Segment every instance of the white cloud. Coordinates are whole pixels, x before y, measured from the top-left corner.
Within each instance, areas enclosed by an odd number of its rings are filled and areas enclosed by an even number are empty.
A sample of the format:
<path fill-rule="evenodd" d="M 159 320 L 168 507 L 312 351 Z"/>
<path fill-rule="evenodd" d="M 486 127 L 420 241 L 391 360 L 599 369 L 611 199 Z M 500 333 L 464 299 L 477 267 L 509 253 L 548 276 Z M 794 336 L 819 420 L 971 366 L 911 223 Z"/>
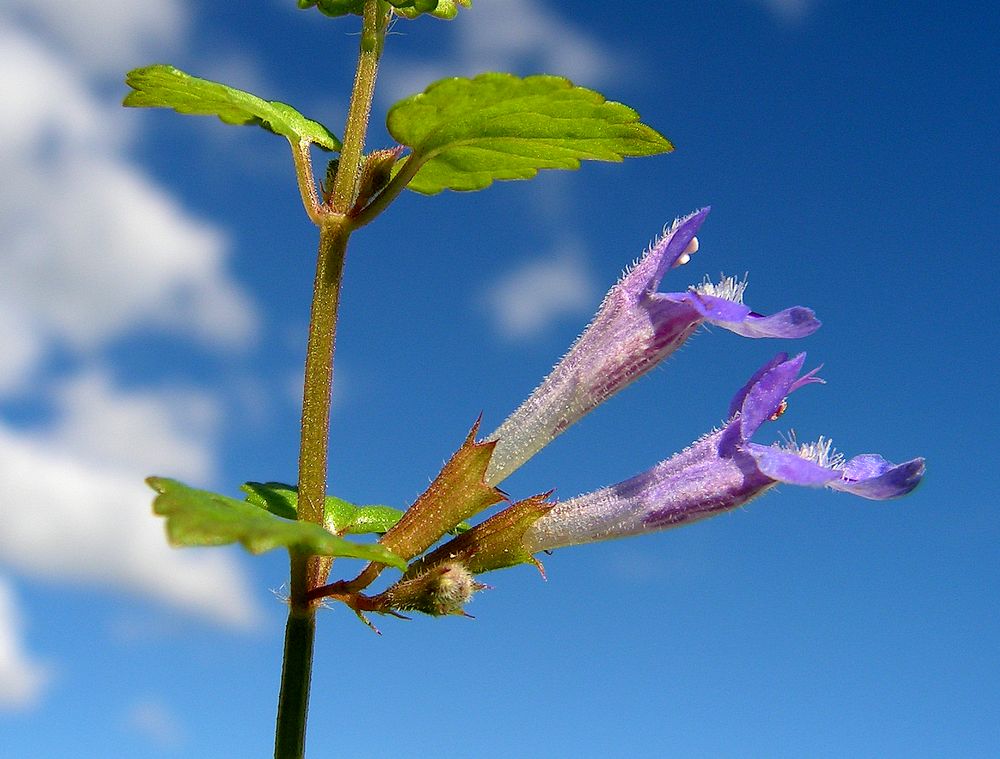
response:
<path fill-rule="evenodd" d="M 17 571 L 66 583 L 75 582 L 134 592 L 222 623 L 247 627 L 255 622 L 259 614 L 245 575 L 234 555 L 220 550 L 172 549 L 165 542 L 162 521 L 151 514 L 152 492 L 143 483 L 139 471 L 113 465 L 98 466 L 44 438 L 30 440 L 0 425 L 0 482 L 4 482 L 4 497 L 0 503 L 0 559 Z"/>
<path fill-rule="evenodd" d="M 235 346 L 246 344 L 253 336 L 257 318 L 253 306 L 225 271 L 227 239 L 221 230 L 193 217 L 124 156 L 128 122 L 117 103 L 99 99 L 71 63 L 24 33 L 11 28 L 0 31 L 0 98 L 7 108 L 0 129 L 0 232 L 5 254 L 0 259 L 0 297 L 6 322 L 17 325 L 19 336 L 14 359 L 0 374 L 0 386 L 8 391 L 31 380 L 32 371 L 51 350 L 60 345 L 89 352 L 136 328 L 153 325 L 189 334 L 211 343 Z"/>
<path fill-rule="evenodd" d="M 0 709 L 14 709 L 29 708 L 37 701 L 50 678 L 49 668 L 34 659 L 25 651 L 23 637 L 23 624 L 10 584 L 0 576 Z"/>
<path fill-rule="evenodd" d="M 597 290 L 586 268 L 581 255 L 569 248 L 565 248 L 553 256 L 528 262 L 515 269 L 492 285 L 484 297 L 484 305 L 493 317 L 498 331 L 506 338 L 517 340 L 529 338 L 543 331 L 552 323 L 565 315 L 577 315 L 591 310 L 596 306 Z"/>
<path fill-rule="evenodd" d="M 390 59 L 384 67 L 386 94 L 393 100 L 422 90 L 433 81 L 448 76 L 470 76 L 487 71 L 516 71 L 566 76 L 579 85 L 591 87 L 606 83 L 621 73 L 620 59 L 595 38 L 585 33 L 537 0 L 488 0 L 476 4 L 473 10 L 465 14 L 448 29 L 453 30 L 455 45 L 452 61 L 421 65 L 406 61 L 396 68 Z"/>
<path fill-rule="evenodd" d="M 6 172 L 29 197 L 47 197 L 47 208 L 59 209 L 53 220 L 45 209 L 26 209 L 16 218 L 0 220 L 0 227 L 7 241 L 7 251 L 0 266 L 0 292 L 9 306 L 31 315 L 43 332 L 79 348 L 89 348 L 135 328 L 154 324 L 195 334 L 205 340 L 239 345 L 251 337 L 255 320 L 249 303 L 222 271 L 224 239 L 220 231 L 187 217 L 165 193 L 127 165 L 109 159 L 73 156 L 40 170 L 38 164 Z M 3 202 L 6 211 L 16 203 Z"/>
<path fill-rule="evenodd" d="M 616 72 L 614 58 L 597 40 L 587 35 L 535 0 L 495 0 L 480 4 L 464 19 L 461 27 L 460 48 L 464 59 L 474 62 L 478 70 L 502 70 L 521 65 L 538 66 L 537 73 L 551 73 L 568 76 L 582 84 L 604 81 Z"/>
<path fill-rule="evenodd" d="M 54 409 L 46 429 L 15 429 L 0 422 L 0 481 L 5 485 L 0 507 L 0 560 L 17 571 L 58 581 L 130 591 L 226 624 L 248 626 L 260 615 L 236 552 L 169 549 L 164 538 L 162 521 L 151 515 L 152 494 L 141 479 L 156 470 L 200 481 L 211 476 L 213 433 L 218 410 L 211 394 L 189 390 L 124 390 L 116 384 L 104 350 L 115 340 L 151 325 L 226 348 L 245 346 L 255 335 L 256 310 L 226 270 L 228 239 L 223 229 L 194 217 L 129 158 L 136 115 L 119 107 L 121 71 L 176 43 L 185 26 L 184 5 L 177 0 L 47 3 L 17 0 L 0 9 L 0 98 L 5 114 L 0 121 L 0 187 L 0 338 L 5 346 L 0 393 L 28 395 Z M 69 348 L 76 373 L 58 380 L 47 379 L 41 369 Z"/>
<path fill-rule="evenodd" d="M 52 392 L 55 422 L 45 429 L 15 431 L 0 423 L 0 482 L 4 482 L 4 497 L 0 504 L 0 559 L 21 572 L 41 577 L 136 592 L 224 624 L 248 627 L 261 615 L 238 560 L 233 554 L 215 550 L 171 549 L 165 540 L 162 520 L 151 514 L 152 491 L 143 484 L 145 475 L 164 473 L 198 482 L 212 476 L 212 439 L 219 412 L 209 394 L 177 389 L 124 391 L 100 371 L 89 371 L 57 384 Z"/>
<path fill-rule="evenodd" d="M 104 73 L 117 73 L 144 63 L 143 57 L 153 56 L 177 43 L 186 28 L 187 16 L 184 3 L 179 0 L 78 0 L 60 3 L 31 0 L 5 0 L 8 12 L 34 32 L 48 37 L 50 43 L 66 50 L 89 70 Z"/>
<path fill-rule="evenodd" d="M 88 142 L 107 143 L 116 130 L 103 123 L 103 116 L 111 116 L 89 92 L 85 81 L 76 67 L 59 52 L 48 50 L 35 38 L 17 27 L 8 25 L 0 30 L 0 60 L 6 75 L 0 82 L 5 108 L 5 117 L 0 123 L 3 150 L 0 155 L 7 160 L 40 160 L 50 141 L 56 145 L 82 147 Z"/>
<path fill-rule="evenodd" d="M 81 461 L 98 467 L 109 465 L 132 472 L 150 474 L 168 467 L 171 474 L 194 481 L 204 481 L 212 475 L 211 457 L 207 449 L 220 415 L 213 398 L 204 392 L 172 388 L 159 391 L 140 390 L 128 392 L 114 386 L 108 375 L 99 371 L 88 371 L 58 384 L 53 393 L 59 423 L 40 438 L 50 448 L 69 452 Z"/>
<path fill-rule="evenodd" d="M 3 358 L 0 362 L 0 397 L 22 385 L 25 379 L 39 363 L 43 354 L 43 347 L 37 339 L 25 315 L 18 310 L 10 309 L 0 300 L 0 343 L 3 347 Z"/>
<path fill-rule="evenodd" d="M 184 732 L 175 714 L 159 700 L 151 698 L 146 698 L 136 703 L 127 714 L 126 723 L 128 727 L 144 736 L 160 749 L 171 749 L 179 747 L 184 741 Z"/>

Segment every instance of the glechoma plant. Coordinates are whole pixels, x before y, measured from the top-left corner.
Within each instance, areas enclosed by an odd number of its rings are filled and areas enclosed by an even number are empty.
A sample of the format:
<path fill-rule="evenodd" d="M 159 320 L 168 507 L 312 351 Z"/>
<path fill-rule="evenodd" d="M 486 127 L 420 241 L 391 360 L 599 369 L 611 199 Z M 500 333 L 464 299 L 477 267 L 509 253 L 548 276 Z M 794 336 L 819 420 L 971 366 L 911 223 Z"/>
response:
<path fill-rule="evenodd" d="M 557 548 L 679 526 L 738 507 L 780 482 L 845 491 L 869 499 L 889 499 L 909 493 L 924 476 L 923 458 L 895 465 L 872 453 L 845 460 L 827 440 L 769 445 L 751 441 L 761 428 L 785 412 L 787 396 L 806 385 L 822 382 L 815 370 L 803 372 L 806 354 L 778 354 L 754 372 L 731 401 L 724 424 L 654 467 L 616 485 L 562 501 L 538 493 L 512 503 L 496 486 L 569 426 L 672 354 L 705 322 L 750 338 L 802 339 L 821 326 L 811 310 L 797 305 L 771 315 L 758 314 L 742 302 L 746 282 L 728 278 L 660 293 L 660 282 L 699 251 L 697 233 L 709 211 L 704 208 L 674 222 L 607 293 L 592 321 L 539 387 L 492 433 L 480 438 L 478 421 L 424 493 L 405 512 L 384 506 L 358 506 L 326 493 L 329 411 L 340 284 L 349 237 L 384 212 L 404 189 L 431 195 L 447 190 L 480 190 L 497 180 L 529 179 L 542 169 L 577 169 L 582 160 L 614 161 L 669 152 L 672 144 L 629 108 L 557 76 L 520 77 L 496 72 L 443 80 L 389 108 L 386 125 L 398 145 L 365 153 L 365 139 L 380 56 L 392 18 L 454 18 L 471 0 L 297 0 L 300 8 L 316 8 L 328 16 L 361 16 L 360 51 L 342 139 L 288 105 L 190 75 L 168 65 L 153 65 L 128 72 L 126 106 L 171 108 L 181 113 L 213 115 L 230 124 L 256 124 L 288 140 L 305 212 L 319 229 L 318 259 L 307 343 L 298 484 L 245 482 L 243 501 L 159 477 L 150 477 L 156 513 L 165 517 L 169 540 L 177 546 L 239 544 L 254 553 L 285 547 L 290 557 L 288 612 L 274 756 L 303 757 L 317 607 L 328 601 L 343 602 L 370 626 L 370 614 L 462 614 L 485 572 L 522 563 L 540 565 L 535 554 Z M 360 558 L 369 562 L 356 578 L 329 579 L 336 557 Z M 337 154 L 318 183 L 310 160 L 313 146 Z M 384 570 L 401 573 L 385 590 L 368 592 Z M 377 542 L 356 542 L 349 535 L 377 534 Z M 498 504 L 492 515 L 471 527 L 469 522 Z"/>

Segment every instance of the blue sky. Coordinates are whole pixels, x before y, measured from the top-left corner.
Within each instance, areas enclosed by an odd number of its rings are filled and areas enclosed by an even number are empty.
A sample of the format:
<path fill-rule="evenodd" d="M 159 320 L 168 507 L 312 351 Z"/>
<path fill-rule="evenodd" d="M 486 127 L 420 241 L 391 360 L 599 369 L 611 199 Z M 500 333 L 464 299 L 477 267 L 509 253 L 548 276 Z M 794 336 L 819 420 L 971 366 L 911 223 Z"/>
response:
<path fill-rule="evenodd" d="M 310 755 L 475 757 L 526 756 L 994 756 L 1000 752 L 996 591 L 1000 529 L 987 479 L 996 458 L 998 224 L 995 84 L 998 59 L 989 4 L 731 0 L 676 2 L 658 15 L 645 3 L 598 4 L 481 0 L 455 22 L 398 23 L 387 45 L 370 147 L 389 145 L 381 117 L 389 103 L 441 77 L 491 69 L 562 74 L 631 105 L 678 146 L 675 154 L 496 185 L 480 194 L 403 195 L 387 215 L 351 240 L 339 334 L 330 487 L 348 500 L 405 505 L 421 491 L 481 412 L 490 431 L 528 394 L 586 324 L 607 287 L 671 219 L 711 203 L 693 263 L 669 274 L 663 288 L 677 291 L 710 275 L 750 273 L 745 302 L 764 313 L 799 304 L 815 308 L 824 328 L 794 345 L 705 330 L 660 369 L 610 401 L 539 454 L 503 485 L 516 498 L 550 489 L 567 498 L 637 474 L 721 422 L 733 392 L 777 350 L 806 350 L 829 384 L 797 392 L 786 415 L 755 438 L 831 436 L 844 453 L 880 452 L 894 462 L 926 455 L 928 478 L 908 499 L 886 503 L 785 486 L 740 510 L 681 530 L 561 551 L 546 559 L 547 583 L 527 566 L 496 573 L 469 609 L 478 619 L 381 620 L 378 639 L 341 608 L 321 613 L 310 732 Z M 141 479 L 154 471 L 233 494 L 244 479 L 294 481 L 301 366 L 316 234 L 302 212 L 284 143 L 270 134 L 172 114 L 121 110 L 125 69 L 161 61 L 289 103 L 339 131 L 355 52 L 354 23 L 295 10 L 292 0 L 245 4 L 160 0 L 138 4 L 13 2 L 0 9 L 0 340 L 0 754 L 22 757 L 265 756 L 270 751 L 282 629 L 283 556 L 167 549 Z"/>

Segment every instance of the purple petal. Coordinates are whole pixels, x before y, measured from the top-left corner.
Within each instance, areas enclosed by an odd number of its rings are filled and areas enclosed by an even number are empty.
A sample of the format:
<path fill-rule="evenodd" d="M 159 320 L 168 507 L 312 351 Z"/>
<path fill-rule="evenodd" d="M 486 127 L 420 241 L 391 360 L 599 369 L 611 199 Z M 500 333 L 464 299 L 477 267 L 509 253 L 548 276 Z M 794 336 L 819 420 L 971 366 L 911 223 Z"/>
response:
<path fill-rule="evenodd" d="M 765 316 L 754 312 L 744 304 L 721 297 L 691 290 L 681 295 L 674 296 L 675 300 L 688 302 L 706 321 L 748 338 L 799 338 L 807 336 L 816 331 L 821 325 L 811 309 L 799 306 L 789 308 L 770 316 Z"/>
<path fill-rule="evenodd" d="M 893 464 L 877 454 L 862 454 L 853 458 L 844 465 L 842 472 L 844 478 L 853 481 L 869 479 L 880 476 L 893 467 Z"/>
<path fill-rule="evenodd" d="M 851 493 L 868 499 L 883 500 L 897 497 L 908 494 L 920 483 L 925 471 L 925 463 L 923 458 L 917 458 L 895 466 L 890 465 L 880 473 L 869 477 L 856 479 L 847 475 L 849 470 L 853 476 L 869 468 L 872 460 L 882 458 L 872 454 L 856 457 L 863 460 L 855 465 L 856 458 L 848 463 L 842 473 L 842 478 L 830 483 L 829 486 L 833 489 Z"/>
<path fill-rule="evenodd" d="M 815 369 L 799 377 L 805 358 L 804 352 L 790 359 L 782 352 L 758 370 L 733 399 L 730 423 L 703 437 L 679 453 L 629 480 L 557 504 L 524 532 L 522 548 L 530 553 L 583 543 L 623 537 L 687 524 L 743 505 L 780 482 L 841 490 L 872 499 L 888 499 L 909 493 L 920 481 L 925 470 L 922 457 L 896 466 L 875 454 L 859 455 L 842 465 L 829 440 L 821 439 L 810 445 L 793 445 L 791 450 L 747 442 L 750 435 L 779 408 L 785 397 L 806 384 L 820 382 Z"/>
<path fill-rule="evenodd" d="M 674 223 L 643 257 L 607 294 L 593 320 L 559 363 L 524 403 L 486 439 L 498 441 L 487 474 L 487 482 L 492 485 L 499 483 L 549 442 L 602 402 L 653 368 L 678 348 L 702 322 L 700 315 L 686 303 L 665 302 L 660 293 L 653 292 L 664 274 L 685 251 L 710 209 L 705 208 Z"/>
<path fill-rule="evenodd" d="M 675 301 L 688 303 L 705 320 L 728 329 L 732 327 L 732 324 L 742 322 L 751 314 L 751 309 L 743 304 L 718 296 L 703 294 L 692 289 L 682 294 L 672 294 Z"/>
<path fill-rule="evenodd" d="M 725 285 L 736 294 L 732 300 L 691 290 L 682 294 L 655 292 L 663 275 L 685 251 L 707 215 L 708 207 L 675 222 L 632 269 L 608 292 L 592 322 L 531 396 L 486 439 L 498 441 L 486 475 L 488 484 L 497 485 L 543 447 L 602 402 L 648 372 L 670 355 L 706 320 L 748 336 L 799 336 L 813 331 L 818 325 L 810 310 L 796 307 L 767 318 L 736 302 L 742 286 L 730 282 Z M 740 429 L 730 430 L 726 442 L 738 446 Z M 758 419 L 752 428 L 744 424 L 747 436 L 761 423 Z"/>
<path fill-rule="evenodd" d="M 722 451 L 725 432 L 721 430 L 704 437 L 680 453 L 629 480 L 557 504 L 526 531 L 523 538 L 524 546 L 530 553 L 572 545 L 627 536 L 680 526 L 739 507 L 768 490 L 776 482 L 759 471 L 752 457 L 742 450 Z"/>
<path fill-rule="evenodd" d="M 640 298 L 644 293 L 656 291 L 666 271 L 673 267 L 695 236 L 711 208 L 706 207 L 674 222 L 654 244 L 635 267 L 631 269 L 622 282 L 623 289 L 634 298 Z"/>
<path fill-rule="evenodd" d="M 805 486 L 820 487 L 840 478 L 841 471 L 824 467 L 812 461 L 803 458 L 793 452 L 770 446 L 748 443 L 746 448 L 756 461 L 759 469 L 764 475 L 780 482 Z"/>
<path fill-rule="evenodd" d="M 775 414 L 781 403 L 793 389 L 805 359 L 805 353 L 801 353 L 796 356 L 775 366 L 763 374 L 747 392 L 742 403 L 740 414 L 740 428 L 743 439 L 748 440 L 764 421 Z"/>
<path fill-rule="evenodd" d="M 788 359 L 788 353 L 781 352 L 755 372 L 743 387 L 734 395 L 729 408 L 728 419 L 732 419 L 741 409 L 745 398 L 752 388 L 755 386 L 762 376 L 776 366 L 784 362 Z"/>
<path fill-rule="evenodd" d="M 723 327 L 742 336 L 752 338 L 799 338 L 807 336 L 814 332 L 821 326 L 821 322 L 816 318 L 812 310 L 801 306 L 795 306 L 769 316 L 765 316 L 751 312 L 743 321 L 732 324 L 718 323 Z"/>

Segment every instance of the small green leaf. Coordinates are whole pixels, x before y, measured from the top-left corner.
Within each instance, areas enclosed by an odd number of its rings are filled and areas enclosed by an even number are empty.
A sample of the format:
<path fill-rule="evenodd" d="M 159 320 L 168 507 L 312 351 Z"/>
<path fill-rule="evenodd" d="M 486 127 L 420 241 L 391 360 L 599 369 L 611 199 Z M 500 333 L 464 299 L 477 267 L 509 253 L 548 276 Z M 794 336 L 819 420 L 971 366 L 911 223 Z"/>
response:
<path fill-rule="evenodd" d="M 458 6 L 471 7 L 471 0 L 387 0 L 397 15 L 412 19 L 426 13 L 442 19 L 449 19 L 454 18 L 458 11 Z M 298 7 L 304 9 L 315 7 L 324 14 L 333 17 L 337 17 L 349 14 L 362 15 L 363 11 L 364 0 L 297 0 Z"/>
<path fill-rule="evenodd" d="M 184 114 L 215 115 L 226 123 L 240 125 L 253 124 L 261 126 L 294 142 L 305 140 L 328 150 L 341 150 L 340 140 L 321 124 L 305 117 L 289 105 L 276 101 L 266 101 L 250 93 L 215 82 L 195 77 L 168 65 L 158 64 L 132 70 L 126 76 L 126 83 L 134 89 L 125 98 L 122 104 L 128 107 L 167 107 Z"/>
<path fill-rule="evenodd" d="M 222 545 L 238 542 L 255 555 L 280 546 L 314 555 L 357 558 L 386 564 L 405 570 L 406 562 L 380 545 L 353 543 L 333 534 L 316 524 L 288 520 L 256 505 L 211 492 L 195 489 L 171 479 L 152 477 L 146 481 L 158 494 L 153 503 L 154 512 L 167 518 L 166 528 L 170 543 L 180 546 L 199 546 Z"/>
<path fill-rule="evenodd" d="M 370 533 L 383 534 L 399 521 L 403 514 L 402 510 L 382 505 L 370 505 L 358 506 L 333 496 L 327 496 L 326 513 L 337 512 L 345 523 L 345 532 L 349 534 L 365 534 Z"/>
<path fill-rule="evenodd" d="M 620 103 L 606 101 L 600 93 L 576 86 L 564 78 L 551 76 L 516 77 L 510 74 L 486 73 L 472 79 L 454 78 L 438 81 L 425 91 L 397 103 L 388 112 L 387 123 L 391 136 L 414 151 L 404 163 L 397 164 L 397 171 L 412 161 L 420 165 L 408 187 L 420 193 L 435 194 L 445 189 L 476 190 L 489 186 L 494 180 L 526 179 L 535 176 L 540 169 L 578 169 L 581 160 L 621 161 L 625 156 L 644 156 L 672 151 L 671 142 L 640 121 L 636 111 Z"/>
<path fill-rule="evenodd" d="M 307 9 L 315 6 L 320 12 L 332 17 L 336 17 L 352 13 L 360 14 L 363 0 L 298 0 L 297 4 L 300 9 Z"/>
<path fill-rule="evenodd" d="M 331 495 L 326 495 L 324 508 L 327 527 L 338 534 L 380 534 L 389 530 L 402 517 L 403 511 L 386 506 L 373 505 L 361 507 Z M 247 495 L 247 501 L 280 516 L 295 520 L 297 513 L 297 487 L 277 482 L 260 483 L 256 482 L 247 482 L 240 487 Z"/>
<path fill-rule="evenodd" d="M 286 519 L 297 520 L 297 493 L 293 486 L 275 482 L 262 483 L 254 482 L 247 482 L 239 487 L 246 495 L 245 501 Z"/>
<path fill-rule="evenodd" d="M 369 505 L 359 506 L 331 495 L 326 495 L 325 516 L 330 529 L 339 534 L 384 534 L 398 522 L 404 512 L 392 507 L 381 505 Z M 295 520 L 297 512 L 297 490 L 295 486 L 277 482 L 246 482 L 240 488 L 247 494 L 246 501 L 280 516 Z M 450 532 L 456 536 L 472 528 L 467 522 L 463 522 Z"/>
<path fill-rule="evenodd" d="M 459 6 L 467 8 L 471 7 L 472 0 L 438 0 L 435 6 L 428 10 L 421 10 L 421 2 L 414 2 L 412 7 L 406 7 L 403 2 L 397 3 L 389 0 L 396 8 L 395 13 L 409 19 L 413 19 L 426 12 L 435 17 L 447 20 L 451 20 L 457 15 Z"/>

